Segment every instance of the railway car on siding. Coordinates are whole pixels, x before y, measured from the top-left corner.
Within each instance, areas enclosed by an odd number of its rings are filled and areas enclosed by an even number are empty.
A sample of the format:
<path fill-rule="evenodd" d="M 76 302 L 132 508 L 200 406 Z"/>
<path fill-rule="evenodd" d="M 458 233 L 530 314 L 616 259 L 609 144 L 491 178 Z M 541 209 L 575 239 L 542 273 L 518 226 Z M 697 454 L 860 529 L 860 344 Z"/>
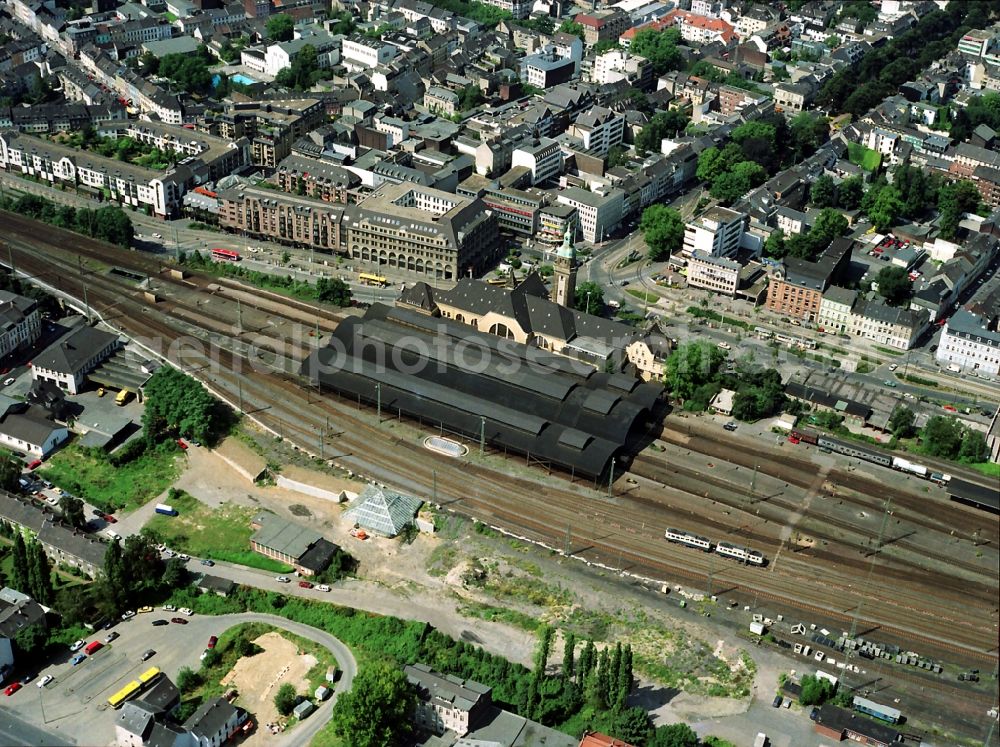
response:
<path fill-rule="evenodd" d="M 793 428 L 790 434 L 791 438 L 797 438 L 799 441 L 815 445 L 818 443 L 818 435 L 816 432 L 802 428 Z"/>
<path fill-rule="evenodd" d="M 747 548 L 740 547 L 728 542 L 719 542 L 716 548 L 716 552 L 721 555 L 732 558 L 755 565 L 763 565 L 764 561 L 763 555 L 758 551 Z"/>
<path fill-rule="evenodd" d="M 712 542 L 707 538 L 685 531 L 672 528 L 668 528 L 665 532 L 665 538 L 669 541 L 678 543 L 706 551 L 711 551 L 712 547 Z"/>

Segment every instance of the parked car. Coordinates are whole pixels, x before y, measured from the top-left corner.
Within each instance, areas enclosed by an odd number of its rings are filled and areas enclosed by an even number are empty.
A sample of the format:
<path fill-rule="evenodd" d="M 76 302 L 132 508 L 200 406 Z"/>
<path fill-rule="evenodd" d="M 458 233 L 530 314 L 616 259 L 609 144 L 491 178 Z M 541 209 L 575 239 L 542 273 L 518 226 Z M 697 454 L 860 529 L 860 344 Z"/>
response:
<path fill-rule="evenodd" d="M 103 639 L 105 643 L 110 643 L 120 637 L 118 632 L 114 631 L 110 633 Z"/>
<path fill-rule="evenodd" d="M 129 610 L 122 614 L 121 618 L 123 621 L 126 620 L 130 619 L 135 616 L 136 612 Z"/>
<path fill-rule="evenodd" d="M 166 604 L 162 607 L 164 611 L 175 611 L 176 607 L 170 604 Z"/>
<path fill-rule="evenodd" d="M 176 624 L 185 625 L 189 622 L 186 619 L 178 617 L 173 617 L 175 618 L 171 618 L 171 622 Z"/>
<path fill-rule="evenodd" d="M 148 649 L 143 653 L 141 657 L 141 661 L 146 661 L 151 658 L 156 654 L 156 651 L 152 649 Z"/>
<path fill-rule="evenodd" d="M 199 562 L 205 566 L 211 567 L 215 565 L 214 561 L 210 559 L 203 559 Z"/>
<path fill-rule="evenodd" d="M 290 578 L 286 576 L 277 576 L 275 580 L 281 583 L 290 583 Z"/>
<path fill-rule="evenodd" d="M 772 703 L 773 707 L 777 708 L 781 706 L 783 701 L 783 697 L 779 695 L 776 695 Z"/>
<path fill-rule="evenodd" d="M 85 644 L 85 640 L 76 640 L 70 647 L 70 652 L 75 652 L 82 648 Z"/>
<path fill-rule="evenodd" d="M 176 444 L 183 450 L 187 450 L 188 447 L 186 443 L 181 439 L 177 439 Z"/>
<path fill-rule="evenodd" d="M 214 649 L 218 641 L 218 637 L 213 635 L 209 639 L 207 645 L 207 649 Z"/>
<path fill-rule="evenodd" d="M 4 386 L 8 386 L 14 383 L 15 383 L 16 379 L 12 377 L 8 377 L 10 378 L 5 379 L 3 383 Z"/>
<path fill-rule="evenodd" d="M 143 606 L 139 608 L 138 607 L 138 612 L 141 613 L 150 613 L 154 611 L 154 608 L 151 606 Z"/>
<path fill-rule="evenodd" d="M 109 514 L 102 514 L 102 518 L 107 522 L 111 524 L 117 523 L 117 519 L 113 515 Z"/>
<path fill-rule="evenodd" d="M 303 580 L 304 581 L 300 581 L 298 585 L 302 588 L 310 589 L 314 586 L 311 582 Z"/>
<path fill-rule="evenodd" d="M 46 675 L 41 678 L 38 682 L 36 686 L 39 688 L 44 688 L 48 684 L 53 681 L 54 677 L 51 675 Z"/>
<path fill-rule="evenodd" d="M 891 371 L 895 371 L 898 367 L 898 365 L 894 363 L 889 365 L 889 370 Z"/>
<path fill-rule="evenodd" d="M 40 459 L 35 459 L 27 465 L 27 470 L 33 470 L 41 466 L 42 462 Z"/>
<path fill-rule="evenodd" d="M 86 655 L 79 653 L 70 659 L 70 663 L 73 667 L 77 665 L 86 659 Z"/>
<path fill-rule="evenodd" d="M 733 421 L 727 423 L 723 426 L 726 431 L 732 432 L 738 429 L 738 425 Z"/>
<path fill-rule="evenodd" d="M 323 584 L 318 586 L 317 585 L 317 590 L 324 592 L 329 592 L 331 591 L 331 587 L 329 585 Z"/>
<path fill-rule="evenodd" d="M 5 687 L 5 695 L 10 696 L 12 695 L 22 688 L 22 684 L 19 682 L 15 682 Z"/>
<path fill-rule="evenodd" d="M 154 626 L 164 626 L 169 625 L 169 621 L 162 619 L 155 619 L 157 620 L 153 620 L 151 624 Z"/>
<path fill-rule="evenodd" d="M 30 683 L 34 679 L 34 675 L 31 674 L 27 674 L 19 681 L 22 686 Z"/>
<path fill-rule="evenodd" d="M 192 610 L 188 608 L 180 608 L 178 611 L 182 614 L 186 616 L 191 616 L 194 614 Z"/>

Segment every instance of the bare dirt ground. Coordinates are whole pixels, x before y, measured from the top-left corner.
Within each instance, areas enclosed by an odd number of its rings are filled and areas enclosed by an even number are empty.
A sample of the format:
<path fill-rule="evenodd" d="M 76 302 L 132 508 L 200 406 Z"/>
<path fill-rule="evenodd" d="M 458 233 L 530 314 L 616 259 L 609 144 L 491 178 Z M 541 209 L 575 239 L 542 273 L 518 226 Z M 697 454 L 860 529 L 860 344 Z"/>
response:
<path fill-rule="evenodd" d="M 265 651 L 248 658 L 241 658 L 221 682 L 224 686 L 237 688 L 239 694 L 236 703 L 254 715 L 257 720 L 257 730 L 243 743 L 251 747 L 264 747 L 272 737 L 264 725 L 278 721 L 279 716 L 273 704 L 274 695 L 282 684 L 290 682 L 301 695 L 308 689 L 306 674 L 318 661 L 311 655 L 299 655 L 295 644 L 275 632 L 268 632 L 253 641 Z"/>

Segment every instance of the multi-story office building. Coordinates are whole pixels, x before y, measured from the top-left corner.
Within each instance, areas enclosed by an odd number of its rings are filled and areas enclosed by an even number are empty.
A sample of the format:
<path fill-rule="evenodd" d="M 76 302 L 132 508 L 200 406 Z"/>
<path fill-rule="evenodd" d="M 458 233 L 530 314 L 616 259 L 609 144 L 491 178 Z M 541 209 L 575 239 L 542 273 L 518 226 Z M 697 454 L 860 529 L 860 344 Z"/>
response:
<path fill-rule="evenodd" d="M 222 228 L 332 252 L 340 251 L 343 245 L 342 228 L 344 207 L 323 201 L 250 186 L 243 185 L 219 192 L 219 223 Z"/>
<path fill-rule="evenodd" d="M 594 12 L 589 14 L 580 14 L 575 17 L 575 22 L 580 24 L 584 31 L 584 42 L 586 46 L 591 47 L 602 41 L 617 41 L 618 37 L 631 26 L 630 16 L 620 8 L 612 8 Z"/>
<path fill-rule="evenodd" d="M 532 236 L 536 233 L 538 222 L 538 212 L 544 203 L 544 197 L 540 194 L 509 188 L 491 187 L 486 189 L 481 199 L 486 206 L 496 214 L 499 229 Z"/>
<path fill-rule="evenodd" d="M 580 232 L 584 240 L 593 243 L 601 243 L 621 222 L 625 194 L 622 190 L 616 188 L 603 195 L 577 187 L 570 187 L 558 193 L 557 202 L 576 208 L 578 212 Z"/>
<path fill-rule="evenodd" d="M 580 139 L 585 150 L 596 155 L 602 156 L 607 154 L 611 148 L 622 143 L 624 135 L 625 116 L 603 107 L 595 106 L 579 115 L 570 130 L 571 135 Z"/>
<path fill-rule="evenodd" d="M 579 218 L 577 209 L 570 205 L 557 203 L 540 208 L 538 212 L 538 226 L 537 239 L 545 244 L 558 245 L 562 243 L 569 227 L 571 236 L 577 235 Z"/>
<path fill-rule="evenodd" d="M 1000 330 L 998 330 L 997 319 L 990 320 L 964 309 L 958 309 L 948 320 L 943 329 L 936 355 L 937 360 L 943 364 L 956 365 L 963 369 L 989 374 L 995 376 L 1000 374 Z"/>
<path fill-rule="evenodd" d="M 523 167 L 530 169 L 532 180 L 532 185 L 539 185 L 562 174 L 563 154 L 558 142 L 552 138 L 541 137 L 522 144 L 513 150 L 511 164 L 512 168 Z"/>
<path fill-rule="evenodd" d="M 342 43 L 341 56 L 343 64 L 351 71 L 367 71 L 391 61 L 398 51 L 397 47 L 379 40 L 356 36 L 351 38 L 344 39 Z"/>
<path fill-rule="evenodd" d="M 740 264 L 734 260 L 700 253 L 696 251 L 689 257 L 687 267 L 687 282 L 689 287 L 700 288 L 710 290 L 727 295 L 734 296 L 739 285 Z"/>
<path fill-rule="evenodd" d="M 747 229 L 749 221 L 747 215 L 722 207 L 713 207 L 695 220 L 686 225 L 683 243 L 683 254 L 690 257 L 697 253 L 707 256 L 729 258 L 735 257 L 739 249 L 742 238 Z"/>
<path fill-rule="evenodd" d="M 345 217 L 346 252 L 356 261 L 373 263 L 435 279 L 454 279 L 472 273 L 479 274 L 491 268 L 499 258 L 501 246 L 498 240 L 497 220 L 480 199 L 472 199 L 406 182 L 385 185 L 351 209 Z"/>

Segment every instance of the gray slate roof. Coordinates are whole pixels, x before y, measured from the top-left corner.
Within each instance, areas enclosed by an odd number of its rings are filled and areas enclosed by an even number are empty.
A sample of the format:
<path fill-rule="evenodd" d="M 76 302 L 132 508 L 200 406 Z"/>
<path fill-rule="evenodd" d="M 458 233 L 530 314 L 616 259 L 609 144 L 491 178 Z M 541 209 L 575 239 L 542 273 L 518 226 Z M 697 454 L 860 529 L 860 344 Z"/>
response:
<path fill-rule="evenodd" d="M 84 365 L 99 351 L 104 349 L 117 339 L 116 335 L 102 331 L 87 325 L 81 325 L 47 348 L 33 360 L 35 366 L 65 374 L 75 375 L 81 372 Z"/>
<path fill-rule="evenodd" d="M 314 529 L 294 522 L 288 521 L 270 513 L 261 513 L 252 521 L 262 527 L 251 537 L 252 541 L 295 558 L 299 557 L 305 553 L 311 545 L 321 538 L 321 534 Z"/>

